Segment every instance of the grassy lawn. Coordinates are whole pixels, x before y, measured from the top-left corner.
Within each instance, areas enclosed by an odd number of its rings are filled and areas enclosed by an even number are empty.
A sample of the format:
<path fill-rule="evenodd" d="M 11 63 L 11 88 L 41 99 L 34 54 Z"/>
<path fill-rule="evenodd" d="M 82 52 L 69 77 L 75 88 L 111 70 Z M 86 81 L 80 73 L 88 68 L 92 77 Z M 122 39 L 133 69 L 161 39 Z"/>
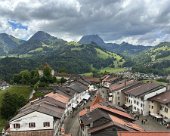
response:
<path fill-rule="evenodd" d="M 158 81 L 156 80 L 143 80 L 144 83 L 151 82 L 152 82 L 164 85 L 165 87 L 167 84 L 168 83 Z"/>
<path fill-rule="evenodd" d="M 72 50 L 70 51 L 79 51 L 83 49 L 84 48 L 79 47 L 75 47 L 70 49 Z"/>
<path fill-rule="evenodd" d="M 102 73 L 106 72 L 111 73 L 115 73 L 122 72 L 126 70 L 125 68 L 115 68 L 107 67 L 102 69 L 101 68 L 100 73 Z"/>
<path fill-rule="evenodd" d="M 66 44 L 69 46 L 79 46 L 80 44 L 79 43 L 74 41 L 71 41 Z"/>
<path fill-rule="evenodd" d="M 98 48 L 95 48 L 97 53 L 97 56 L 103 59 L 107 59 L 107 58 L 111 57 L 111 55 L 105 52 Z"/>
<path fill-rule="evenodd" d="M 26 86 L 20 86 L 16 85 L 18 86 L 12 86 L 5 90 L 0 90 L 0 105 L 1 107 L 3 97 L 5 93 L 6 92 L 10 92 L 12 94 L 22 95 L 27 99 L 29 99 L 29 96 L 32 90 L 30 87 Z M 2 119 L 0 115 L 0 132 L 4 126 L 6 122 L 6 120 Z"/>
<path fill-rule="evenodd" d="M 87 73 L 80 74 L 83 76 L 92 76 L 94 74 L 91 72 Z"/>
<path fill-rule="evenodd" d="M 101 69 L 97 72 L 100 74 L 107 72 L 108 73 L 116 73 L 126 71 L 126 69 L 124 68 L 115 68 L 107 67 L 102 69 Z M 91 76 L 94 74 L 91 72 L 86 73 L 80 74 L 83 76 Z"/>

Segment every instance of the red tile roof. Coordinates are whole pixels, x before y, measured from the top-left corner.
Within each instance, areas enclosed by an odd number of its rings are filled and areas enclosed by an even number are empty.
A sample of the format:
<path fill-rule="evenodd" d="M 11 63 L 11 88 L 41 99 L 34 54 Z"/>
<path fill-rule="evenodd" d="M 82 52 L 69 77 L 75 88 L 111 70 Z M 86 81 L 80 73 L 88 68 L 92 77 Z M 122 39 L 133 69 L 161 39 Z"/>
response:
<path fill-rule="evenodd" d="M 96 96 L 92 102 L 91 102 L 90 106 L 94 106 L 96 104 L 104 101 L 104 99 L 99 95 L 101 94 L 96 94 Z"/>
<path fill-rule="evenodd" d="M 85 79 L 92 83 L 100 83 L 100 78 L 93 77 L 87 76 L 85 76 L 84 79 Z"/>
<path fill-rule="evenodd" d="M 152 101 L 161 102 L 159 103 L 166 104 L 170 103 L 170 90 L 167 91 L 162 93 L 155 96 L 150 99 Z"/>
<path fill-rule="evenodd" d="M 106 123 L 100 126 L 96 127 L 95 127 L 88 129 L 88 133 L 94 133 L 98 131 L 102 130 L 111 126 L 113 126 L 113 123 L 111 122 L 107 122 L 109 123 Z"/>
<path fill-rule="evenodd" d="M 136 81 L 132 80 L 126 81 L 127 80 L 123 80 L 121 81 L 111 85 L 110 88 L 111 91 L 116 91 L 129 85 L 134 83 Z"/>
<path fill-rule="evenodd" d="M 170 132 L 129 132 L 125 131 L 127 132 L 123 131 L 122 132 L 118 132 L 118 136 L 170 136 Z"/>
<path fill-rule="evenodd" d="M 69 98 L 61 94 L 57 93 L 54 93 L 52 92 L 44 96 L 46 97 L 47 96 L 61 102 L 66 104 L 67 102 L 68 104 Z"/>
<path fill-rule="evenodd" d="M 122 119 L 112 115 L 109 115 L 113 122 L 114 122 L 127 127 L 133 129 L 137 131 L 144 131 L 144 129 L 139 126 L 138 125 L 133 123 L 127 122 Z"/>
<path fill-rule="evenodd" d="M 110 118 L 111 118 L 111 122 L 106 123 L 101 125 L 97 127 L 93 127 L 88 130 L 89 133 L 94 133 L 98 131 L 100 131 L 106 128 L 113 126 L 118 126 L 123 128 L 128 131 L 142 131 L 140 132 L 144 131 L 141 127 L 133 123 L 131 123 L 124 121 L 124 120 L 117 117 L 109 114 Z"/>
<path fill-rule="evenodd" d="M 108 75 L 101 81 L 106 82 L 110 82 L 115 80 L 119 78 L 118 77 L 110 75 Z"/>
<path fill-rule="evenodd" d="M 105 110 L 106 111 L 111 112 L 115 114 L 117 114 L 124 117 L 131 119 L 133 119 L 133 117 L 127 113 L 119 110 L 108 107 L 103 105 L 97 104 L 94 105 L 90 107 L 90 111 L 91 111 L 98 108 L 101 109 Z M 87 109 L 85 109 L 79 112 L 79 116 L 82 116 L 86 114 L 89 110 Z"/>

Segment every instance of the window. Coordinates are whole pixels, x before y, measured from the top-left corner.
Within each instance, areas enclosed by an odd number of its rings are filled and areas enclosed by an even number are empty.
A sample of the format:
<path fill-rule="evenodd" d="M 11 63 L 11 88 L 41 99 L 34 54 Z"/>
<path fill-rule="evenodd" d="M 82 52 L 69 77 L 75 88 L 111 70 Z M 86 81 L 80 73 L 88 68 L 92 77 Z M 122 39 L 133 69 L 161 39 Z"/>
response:
<path fill-rule="evenodd" d="M 165 112 L 168 113 L 168 108 L 165 107 Z"/>
<path fill-rule="evenodd" d="M 154 107 L 155 106 L 152 106 L 152 110 Z"/>
<path fill-rule="evenodd" d="M 120 106 L 120 102 L 118 102 L 119 107 Z"/>
<path fill-rule="evenodd" d="M 139 105 L 139 102 L 137 102 L 137 105 Z"/>
<path fill-rule="evenodd" d="M 35 126 L 35 122 L 31 122 L 30 124 L 29 122 L 29 128 L 34 128 Z"/>
<path fill-rule="evenodd" d="M 16 123 L 18 124 L 13 124 L 13 127 L 16 128 L 20 128 L 20 124 Z"/>
<path fill-rule="evenodd" d="M 45 127 L 50 127 L 50 122 L 44 122 L 43 125 Z"/>
<path fill-rule="evenodd" d="M 136 100 L 134 100 L 134 104 L 136 104 Z"/>
<path fill-rule="evenodd" d="M 118 100 L 120 100 L 120 97 L 117 97 Z"/>
<path fill-rule="evenodd" d="M 141 107 L 143 107 L 143 104 L 141 104 Z"/>

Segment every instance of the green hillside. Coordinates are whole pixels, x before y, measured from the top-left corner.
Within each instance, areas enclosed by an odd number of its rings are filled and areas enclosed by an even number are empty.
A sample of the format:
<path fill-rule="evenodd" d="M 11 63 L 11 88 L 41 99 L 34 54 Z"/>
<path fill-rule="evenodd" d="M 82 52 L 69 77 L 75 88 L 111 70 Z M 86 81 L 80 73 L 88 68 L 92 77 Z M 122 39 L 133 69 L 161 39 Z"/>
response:
<path fill-rule="evenodd" d="M 7 56 L 9 57 L 0 59 L 0 78 L 9 81 L 12 77 L 15 74 L 22 70 L 29 69 L 29 70 L 37 68 L 42 65 L 46 63 L 47 63 L 57 71 L 59 71 L 63 70 L 69 73 L 74 73 L 79 74 L 83 73 L 92 72 L 95 68 L 95 70 L 99 70 L 105 68 L 105 67 L 118 68 L 122 67 L 122 66 L 125 61 L 122 57 L 114 53 L 109 52 L 104 50 L 99 47 L 92 45 L 73 45 L 71 46 L 67 44 L 60 44 L 56 43 L 56 44 L 57 45 L 53 44 L 53 48 L 43 48 L 43 49 L 39 47 L 32 50 L 25 54 L 15 55 L 10 55 L 14 57 Z"/>
<path fill-rule="evenodd" d="M 139 70 L 143 72 L 152 72 L 157 74 L 161 73 L 159 74 L 165 74 L 170 73 L 170 42 L 163 42 L 147 51 L 138 55 L 138 57 L 134 59 L 134 61 L 136 65 L 135 67 L 134 65 L 134 70 L 138 71 Z"/>

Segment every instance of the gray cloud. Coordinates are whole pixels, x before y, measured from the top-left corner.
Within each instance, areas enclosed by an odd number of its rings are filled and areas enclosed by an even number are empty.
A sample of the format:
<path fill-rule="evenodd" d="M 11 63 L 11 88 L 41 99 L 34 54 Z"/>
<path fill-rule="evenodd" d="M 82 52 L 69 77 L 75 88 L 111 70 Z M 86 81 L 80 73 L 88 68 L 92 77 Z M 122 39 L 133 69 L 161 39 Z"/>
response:
<path fill-rule="evenodd" d="M 154 43 L 156 40 L 159 41 L 167 40 L 170 33 L 170 3 L 168 0 L 164 0 L 159 2 L 155 0 L 134 0 L 102 0 L 98 1 L 92 0 L 51 0 L 47 1 L 43 0 L 27 0 L 27 2 L 19 2 L 12 8 L 0 7 L 0 14 L 4 18 L 21 21 L 28 24 L 30 28 L 30 36 L 34 32 L 38 30 L 43 30 L 56 35 L 62 36 L 67 35 L 67 37 L 79 37 L 86 34 L 99 34 L 104 40 L 109 41 L 126 40 L 130 38 L 131 39 L 129 42 L 135 41 L 142 42 L 150 44 Z"/>

